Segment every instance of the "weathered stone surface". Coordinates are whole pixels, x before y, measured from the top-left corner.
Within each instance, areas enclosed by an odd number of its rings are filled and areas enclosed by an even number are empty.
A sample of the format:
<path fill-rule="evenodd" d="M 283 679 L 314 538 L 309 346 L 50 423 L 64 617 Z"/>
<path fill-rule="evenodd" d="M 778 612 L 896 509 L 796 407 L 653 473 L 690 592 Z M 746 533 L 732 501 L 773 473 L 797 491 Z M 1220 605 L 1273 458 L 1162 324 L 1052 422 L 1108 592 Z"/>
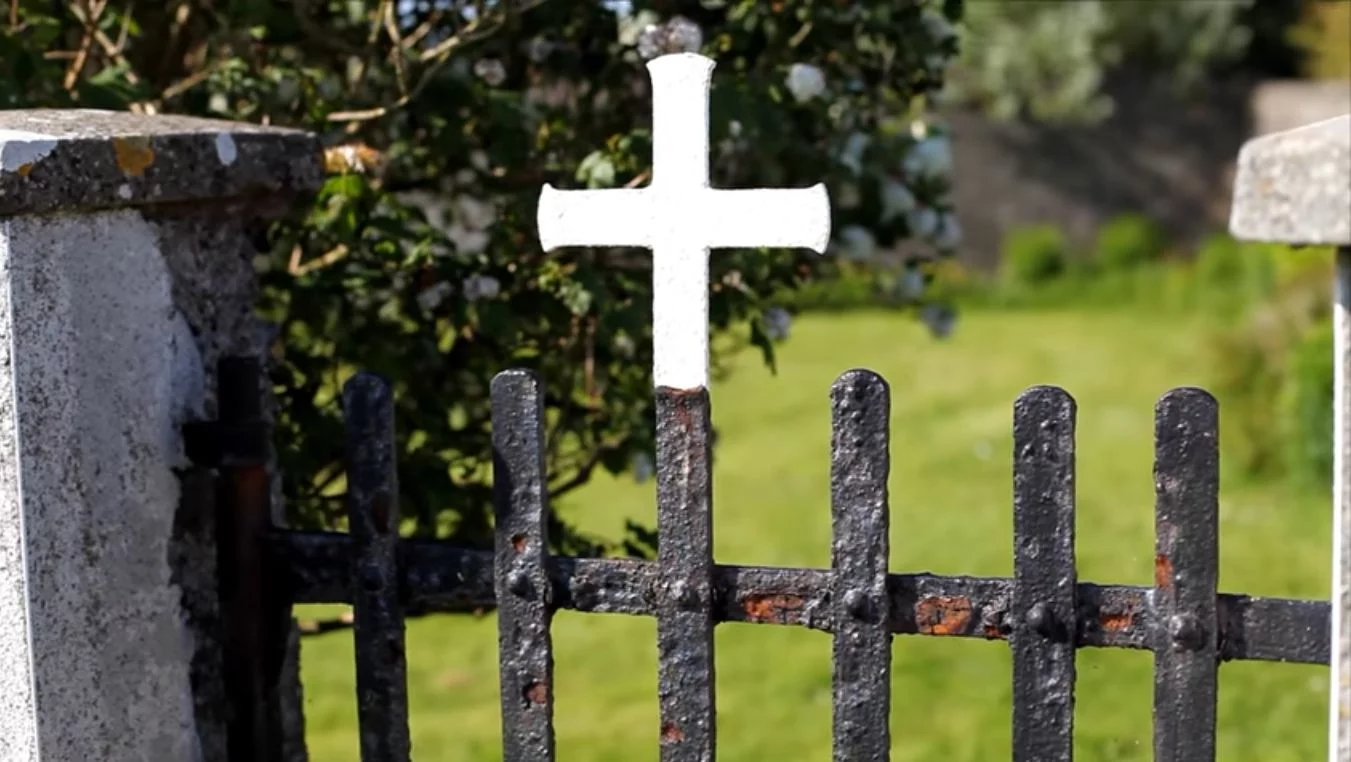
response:
<path fill-rule="evenodd" d="M 1292 130 L 1255 139 L 1247 143 L 1240 152 L 1230 224 L 1231 233 L 1240 239 L 1298 244 L 1351 244 L 1351 114 Z"/>
<path fill-rule="evenodd" d="M 226 737 L 212 488 L 202 471 L 187 468 L 180 435 L 183 423 L 215 416 L 214 376 L 217 359 L 226 354 L 262 355 L 265 332 L 254 314 L 254 219 L 286 210 L 288 198 L 314 190 L 322 180 L 322 157 L 314 137 L 301 133 L 190 119 L 87 112 L 0 112 L 0 761 L 224 762 Z"/>
<path fill-rule="evenodd" d="M 189 760 L 199 758 L 188 674 L 193 641 L 180 612 L 180 593 L 170 582 L 169 552 L 180 489 L 173 468 L 184 465 L 178 428 L 183 421 L 202 416 L 203 364 L 190 327 L 173 305 L 171 278 L 153 226 L 131 210 L 90 215 L 24 217 L 0 223 L 0 268 L 10 307 L 0 319 L 0 346 L 10 370 L 0 394 L 5 439 L 12 444 L 0 480 L 0 543 L 5 556 L 5 594 L 0 606 L 0 734 L 11 746 L 4 759 Z"/>
<path fill-rule="evenodd" d="M 0 216 L 49 211 L 136 206 L 263 196 L 316 188 L 322 176 L 321 146 L 313 135 L 299 131 L 177 116 L 149 116 L 120 112 L 81 110 L 0 110 Z"/>

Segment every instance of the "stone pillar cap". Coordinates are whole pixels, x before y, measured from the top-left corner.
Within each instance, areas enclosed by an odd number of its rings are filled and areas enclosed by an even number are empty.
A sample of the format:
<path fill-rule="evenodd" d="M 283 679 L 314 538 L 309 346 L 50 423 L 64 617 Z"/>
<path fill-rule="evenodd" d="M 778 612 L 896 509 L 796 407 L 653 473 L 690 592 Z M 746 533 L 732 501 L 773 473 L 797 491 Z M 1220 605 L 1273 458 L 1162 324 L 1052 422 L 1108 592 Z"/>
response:
<path fill-rule="evenodd" d="M 63 210 L 82 210 L 308 193 L 320 187 L 323 177 L 322 149 L 316 137 L 303 131 L 189 117 L 92 110 L 0 110 L 0 217 Z"/>
<path fill-rule="evenodd" d="M 1351 113 L 1295 129 L 1249 140 L 1240 151 L 1229 230 L 1235 237 L 1248 240 L 1311 245 L 1351 245 Z"/>

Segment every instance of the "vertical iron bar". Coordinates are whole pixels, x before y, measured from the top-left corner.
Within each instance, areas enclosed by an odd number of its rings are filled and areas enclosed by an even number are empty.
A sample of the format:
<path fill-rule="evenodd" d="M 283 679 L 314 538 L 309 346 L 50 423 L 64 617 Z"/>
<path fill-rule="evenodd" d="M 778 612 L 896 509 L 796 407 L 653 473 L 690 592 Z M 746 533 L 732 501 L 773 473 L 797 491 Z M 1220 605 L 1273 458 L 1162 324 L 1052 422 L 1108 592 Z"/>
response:
<path fill-rule="evenodd" d="M 832 499 L 834 594 L 833 757 L 836 762 L 884 762 L 889 759 L 890 741 L 889 725 L 891 664 L 887 580 L 889 555 L 888 524 L 889 427 L 890 405 L 888 384 L 878 374 L 855 369 L 842 375 L 832 387 Z"/>
<path fill-rule="evenodd" d="M 1154 755 L 1156 762 L 1204 762 L 1215 759 L 1218 640 L 1217 598 L 1218 578 L 1218 491 L 1219 469 L 1217 404 L 1213 397 L 1202 389 L 1180 388 L 1163 395 L 1156 407 L 1156 451 L 1154 473 L 1156 496 L 1155 620 L 1154 649 Z"/>
<path fill-rule="evenodd" d="M 347 443 L 347 499 L 352 540 L 354 631 L 361 759 L 365 762 L 406 762 L 410 755 L 403 614 L 400 599 L 398 566 L 399 516 L 393 396 L 389 383 L 374 374 L 360 373 L 346 383 L 343 398 Z"/>
<path fill-rule="evenodd" d="M 683 389 L 656 388 L 657 443 L 658 559 L 660 580 L 657 587 L 658 685 L 660 716 L 660 759 L 664 762 L 713 762 L 716 747 L 715 706 L 714 620 L 712 613 L 712 577 L 713 571 L 710 416 L 709 394 L 705 388 Z"/>
<path fill-rule="evenodd" d="M 219 592 L 224 635 L 224 681 L 231 709 L 227 742 L 230 762 L 281 762 L 283 755 L 282 723 L 276 703 L 270 699 L 281 675 L 290 605 L 281 592 L 268 584 L 272 576 L 262 539 L 273 527 L 262 392 L 263 374 L 261 361 L 252 357 L 223 357 L 217 365 L 217 424 L 213 427 L 218 449 L 215 455 L 219 472 L 216 509 Z"/>
<path fill-rule="evenodd" d="M 1076 671 L 1075 464 L 1076 403 L 1063 389 L 1041 386 L 1029 389 L 1016 400 L 1014 415 L 1014 585 L 1012 597 L 1010 642 L 1013 654 L 1013 759 L 1017 762 L 1069 762 L 1073 755 L 1073 718 Z"/>
<path fill-rule="evenodd" d="M 495 519 L 494 585 L 498 610 L 500 691 L 504 762 L 548 762 L 555 759 L 555 740 L 553 726 L 553 672 L 550 591 L 546 568 L 548 556 L 547 509 L 543 390 L 537 377 L 528 371 L 510 370 L 495 376 L 491 386 Z"/>

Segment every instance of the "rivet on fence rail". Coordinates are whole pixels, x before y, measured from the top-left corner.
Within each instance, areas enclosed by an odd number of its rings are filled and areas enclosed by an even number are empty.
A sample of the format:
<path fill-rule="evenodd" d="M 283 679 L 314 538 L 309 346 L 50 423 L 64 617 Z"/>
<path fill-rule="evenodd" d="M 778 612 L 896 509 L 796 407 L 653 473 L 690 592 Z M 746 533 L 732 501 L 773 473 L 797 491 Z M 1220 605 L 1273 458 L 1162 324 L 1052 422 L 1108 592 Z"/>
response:
<path fill-rule="evenodd" d="M 890 748 L 889 722 L 891 661 L 888 587 L 888 498 L 890 398 L 888 385 L 879 375 L 857 369 L 843 374 L 831 390 L 833 415 L 831 489 L 833 529 L 832 560 L 835 606 L 833 642 L 834 760 L 838 762 L 885 762 Z"/>
<path fill-rule="evenodd" d="M 1153 645 L 1155 662 L 1154 695 L 1154 754 L 1156 762 L 1204 762 L 1215 760 L 1217 672 L 1219 666 L 1217 601 L 1218 565 L 1218 410 L 1214 398 L 1204 390 L 1185 388 L 1167 392 L 1156 406 L 1156 451 L 1154 473 L 1156 496 L 1156 542 L 1154 606 L 1156 629 Z"/>
<path fill-rule="evenodd" d="M 547 490 L 545 457 L 543 392 L 539 379 L 528 371 L 512 370 L 496 375 L 491 384 L 495 519 L 494 584 L 498 607 L 499 671 L 504 762 L 548 762 L 555 759 L 555 737 L 552 723 L 554 695 L 550 591 L 548 575 Z"/>
<path fill-rule="evenodd" d="M 1069 393 L 1054 387 L 1033 387 L 1019 397 L 1014 408 L 1014 577 L 1011 607 L 1014 617 L 1009 637 L 1013 655 L 1013 738 L 1015 762 L 1068 762 L 1072 759 L 1077 609 L 1075 555 L 1075 439 L 1076 405 Z"/>
<path fill-rule="evenodd" d="M 393 397 L 389 383 L 374 374 L 362 373 L 347 381 L 343 393 L 347 456 L 347 500 L 352 539 L 353 609 L 357 673 L 358 717 L 362 762 L 408 762 L 410 754 L 403 612 L 401 607 L 398 560 L 399 536 L 399 515 Z"/>

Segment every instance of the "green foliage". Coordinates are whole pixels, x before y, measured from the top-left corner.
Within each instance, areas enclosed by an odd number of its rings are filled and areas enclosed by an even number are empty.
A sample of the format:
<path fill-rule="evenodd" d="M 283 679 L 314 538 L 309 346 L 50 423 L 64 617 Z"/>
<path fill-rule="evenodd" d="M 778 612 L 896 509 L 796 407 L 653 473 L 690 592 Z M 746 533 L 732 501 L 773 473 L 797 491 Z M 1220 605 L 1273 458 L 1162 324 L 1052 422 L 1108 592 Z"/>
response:
<path fill-rule="evenodd" d="M 1277 262 L 1280 254 L 1270 246 L 1239 241 L 1226 234 L 1216 234 L 1204 240 L 1196 255 L 1195 263 L 1198 286 L 1204 291 L 1208 302 L 1213 308 L 1227 312 L 1245 309 L 1251 305 L 1271 296 L 1277 285 Z"/>
<path fill-rule="evenodd" d="M 1100 89 L 1113 66 L 1128 61 L 1167 75 L 1179 88 L 1197 84 L 1210 66 L 1234 59 L 1244 51 L 1251 32 L 1242 24 L 1244 13 L 1255 0 L 1227 2 L 1193 2 L 1189 0 L 1151 0 L 1147 2 L 1118 2 L 1114 0 L 1077 0 L 1070 2 L 968 2 L 962 28 L 962 54 L 952 74 L 953 97 L 980 105 L 1002 119 L 1023 116 L 1049 121 L 1094 121 L 1110 115 L 1114 104 Z"/>
<path fill-rule="evenodd" d="M 1094 248 L 1097 264 L 1108 270 L 1121 270 L 1130 269 L 1161 258 L 1165 245 L 1164 235 L 1159 225 L 1147 216 L 1136 214 L 1129 214 L 1114 218 L 1100 228 Z"/>
<path fill-rule="evenodd" d="M 1291 41 L 1304 53 L 1303 70 L 1305 75 L 1315 79 L 1338 80 L 1351 80 L 1351 2 L 1322 0 L 1307 3 L 1301 22 L 1290 31 Z"/>
<path fill-rule="evenodd" d="M 395 382 L 402 503 L 415 532 L 482 546 L 491 544 L 489 382 L 498 371 L 523 366 L 539 373 L 546 387 L 549 492 L 559 498 L 603 471 L 619 473 L 652 450 L 650 255 L 642 250 L 594 249 L 541 253 L 532 224 L 540 187 L 633 187 L 647 182 L 650 102 L 643 53 L 697 49 L 717 60 L 711 106 L 714 183 L 722 187 L 805 186 L 824 180 L 835 198 L 846 185 L 862 188 L 862 204 L 837 210 L 834 225 L 864 227 L 883 246 L 912 234 L 909 219 L 884 212 L 878 188 L 904 172 L 904 158 L 923 141 L 907 125 L 917 99 L 934 90 L 957 43 L 947 26 L 960 3 L 637 2 L 623 15 L 601 0 L 417 3 L 417 9 L 384 0 L 133 0 L 118 2 L 20 0 L 0 35 L 0 103 L 7 107 L 94 107 L 199 115 L 306 128 L 322 135 L 332 175 L 304 214 L 273 226 L 264 255 L 264 313 L 279 325 L 274 382 L 282 408 L 277 433 L 290 518 L 301 527 L 342 523 L 340 384 L 359 367 L 379 372 Z M 822 259 L 802 252 L 718 251 L 712 261 L 711 323 L 726 352 L 753 343 L 772 367 L 774 346 L 764 318 L 780 299 L 817 275 Z M 944 180 L 926 171 L 905 177 L 911 205 L 947 210 Z M 553 539 L 565 551 L 590 553 L 629 547 L 574 532 L 554 516 Z M 823 91 L 797 95 L 787 80 L 798 64 L 820 69 Z"/>
<path fill-rule="evenodd" d="M 1064 236 L 1057 226 L 1046 224 L 1013 229 L 1005 236 L 1001 259 L 1006 279 L 1014 283 L 1025 285 L 1039 285 L 1059 278 L 1067 272 L 1069 265 L 1069 250 Z"/>
<path fill-rule="evenodd" d="M 1281 400 L 1282 420 L 1285 425 L 1285 465 L 1288 472 L 1297 479 L 1314 484 L 1327 484 L 1331 480 L 1333 449 L 1333 378 L 1334 374 L 1333 331 L 1331 319 L 1322 319 L 1309 328 L 1292 349 Z"/>
<path fill-rule="evenodd" d="M 1319 468 L 1312 443 L 1316 424 L 1306 411 L 1311 411 L 1318 393 L 1313 345 L 1317 343 L 1318 326 L 1329 320 L 1330 303 L 1327 274 L 1314 268 L 1297 270 L 1279 284 L 1270 298 L 1250 303 L 1246 317 L 1217 331 L 1208 348 L 1211 388 L 1225 404 L 1225 426 L 1222 432 L 1229 450 L 1237 459 L 1240 469 L 1250 474 L 1307 477 Z M 1269 256 L 1289 254 L 1288 248 L 1273 249 Z"/>

